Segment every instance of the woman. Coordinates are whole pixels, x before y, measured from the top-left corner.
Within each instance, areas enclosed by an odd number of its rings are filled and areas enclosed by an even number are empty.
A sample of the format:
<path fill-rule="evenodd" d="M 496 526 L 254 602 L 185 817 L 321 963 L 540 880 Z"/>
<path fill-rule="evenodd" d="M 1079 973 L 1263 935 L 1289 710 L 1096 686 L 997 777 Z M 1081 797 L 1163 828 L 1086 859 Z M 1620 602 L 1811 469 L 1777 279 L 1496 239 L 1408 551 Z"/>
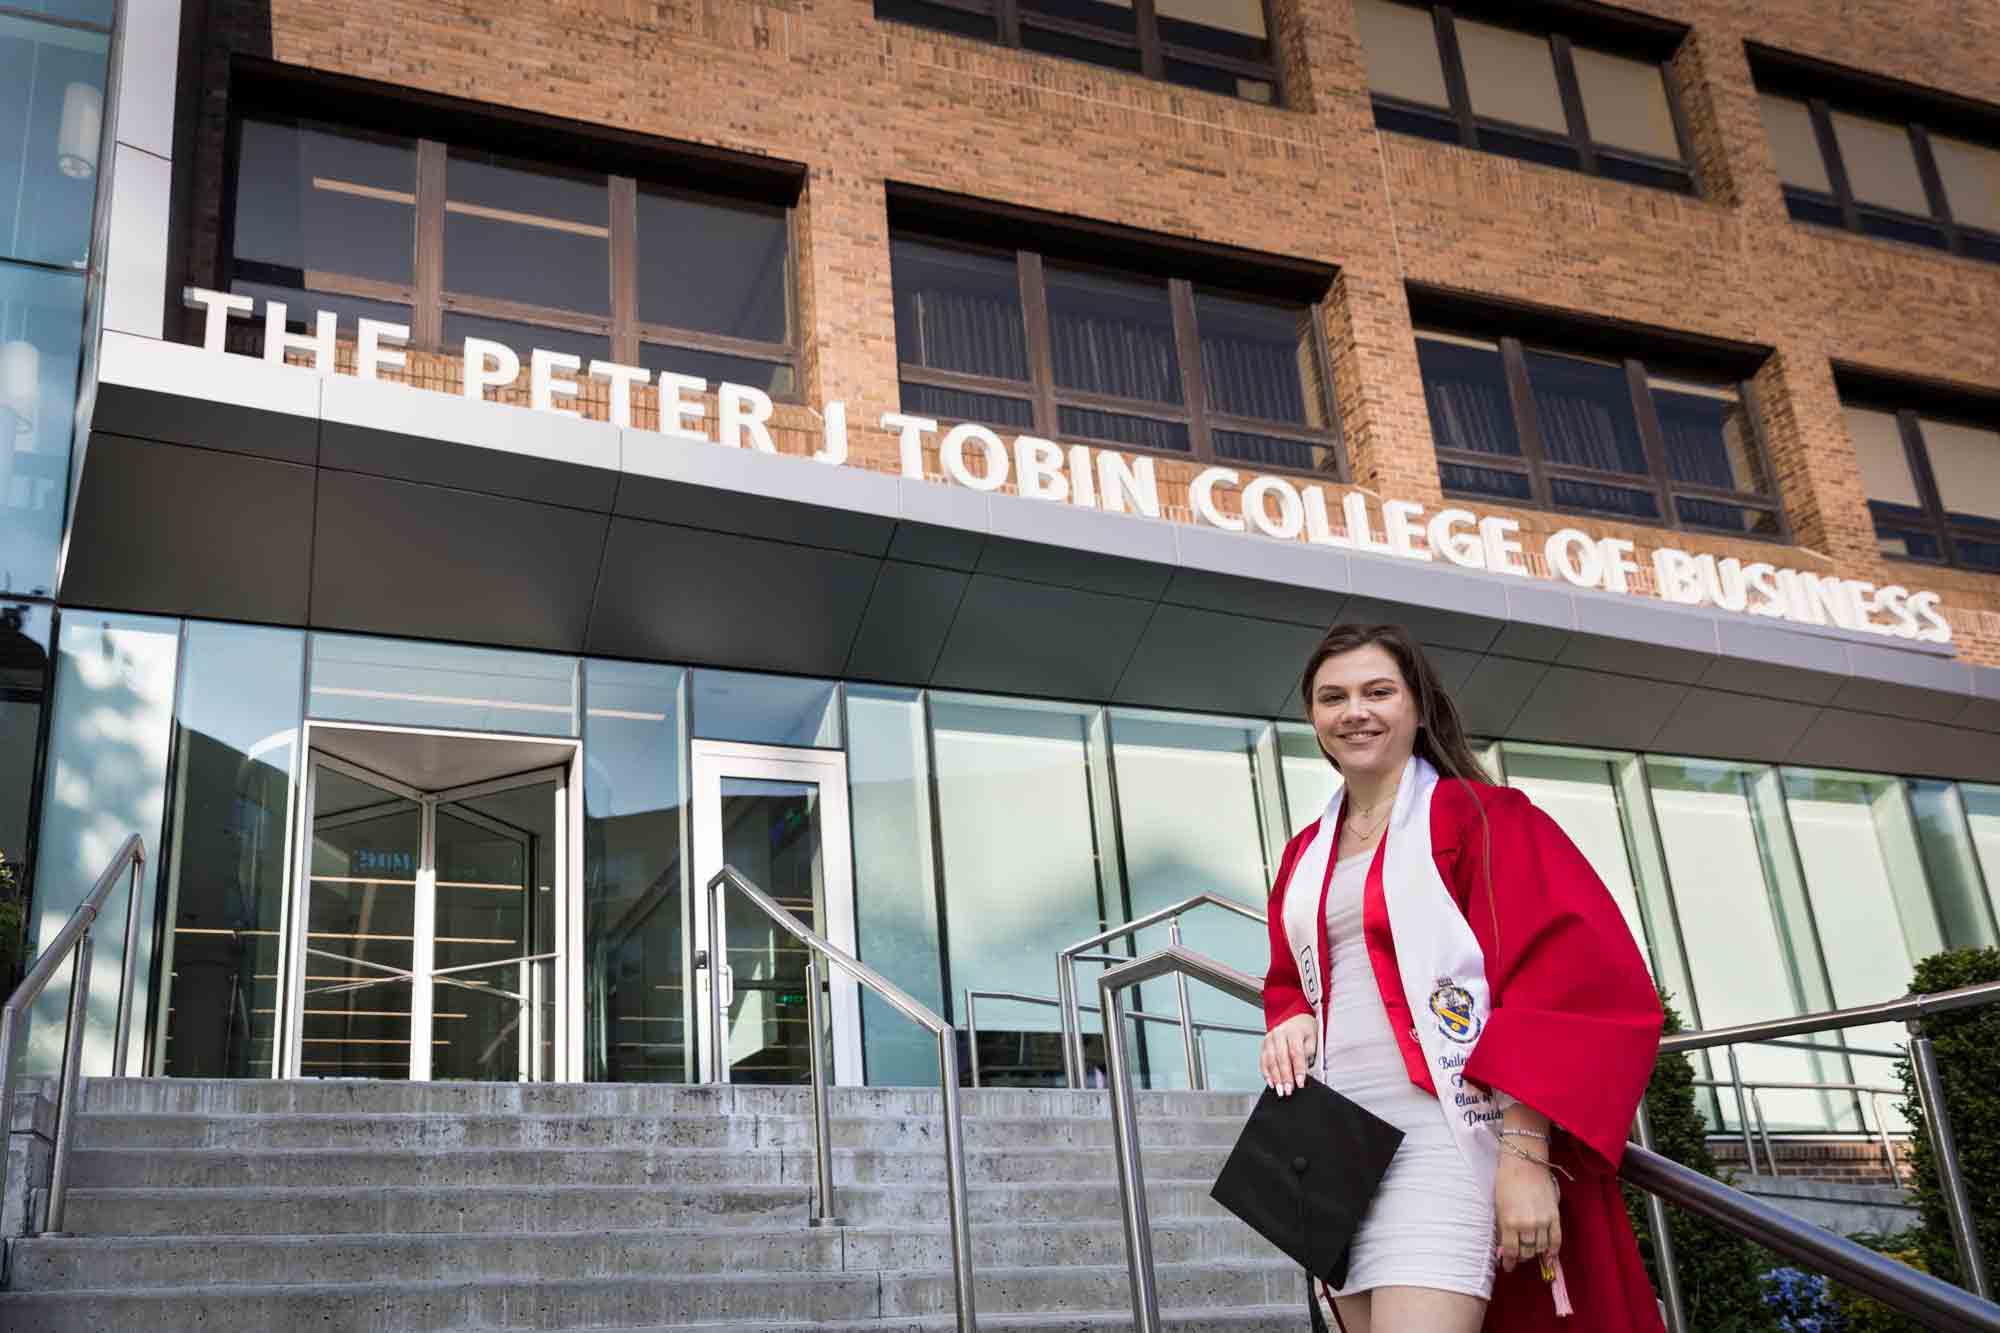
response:
<path fill-rule="evenodd" d="M 1637 947 L 1614 901 L 1569 839 L 1518 791 L 1490 785 L 1467 745 L 1456 709 L 1421 650 L 1402 627 L 1340 625 L 1330 631 L 1306 663 L 1301 692 L 1321 749 L 1344 781 L 1326 812 L 1287 844 L 1270 902 L 1271 964 L 1264 990 L 1267 1032 L 1259 1057 L 1266 1082 L 1285 1096 L 1312 1074 L 1406 1132 L 1355 1239 L 1346 1286 L 1331 1296 L 1344 1333 L 1656 1332 L 1662 1327 L 1614 1174 L 1656 1054 L 1663 1013 Z"/>

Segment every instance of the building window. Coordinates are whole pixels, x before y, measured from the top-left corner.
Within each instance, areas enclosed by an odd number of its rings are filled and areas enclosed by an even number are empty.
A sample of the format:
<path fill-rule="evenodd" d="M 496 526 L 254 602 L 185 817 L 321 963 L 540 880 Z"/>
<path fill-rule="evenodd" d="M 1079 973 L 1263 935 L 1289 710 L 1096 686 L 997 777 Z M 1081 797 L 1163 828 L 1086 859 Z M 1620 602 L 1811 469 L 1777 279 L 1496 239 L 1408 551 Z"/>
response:
<path fill-rule="evenodd" d="M 1846 397 L 1844 411 L 1882 552 L 1894 556 L 2000 573 L 2000 430 L 1951 411 L 1898 407 L 1877 394 Z"/>
<path fill-rule="evenodd" d="M 1775 55 L 1753 53 L 1761 115 L 1792 218 L 1928 247 L 2000 263 L 2000 110 Z"/>
<path fill-rule="evenodd" d="M 797 397 L 797 327 L 792 308 L 791 209 L 784 204 L 715 195 L 624 175 L 512 156 L 476 147 L 259 112 L 237 120 L 229 290 L 286 303 L 291 324 L 302 331 L 314 310 L 335 311 L 344 337 L 359 316 L 408 324 L 415 346 L 455 354 L 468 336 L 571 354 L 757 387 L 783 399 Z M 252 350 L 261 346 L 261 324 L 246 324 L 234 335 Z"/>
<path fill-rule="evenodd" d="M 1011 427 L 1055 438 L 1199 459 L 1340 476 L 1342 472 L 1318 303 L 1247 294 L 1187 277 L 1082 264 L 1039 250 L 987 248 L 900 230 L 891 240 L 902 407 L 912 414 Z"/>
<path fill-rule="evenodd" d="M 876 16 L 1145 75 L 1150 78 L 1266 104 L 1277 104 L 1281 96 L 1266 0 L 875 0 Z"/>
<path fill-rule="evenodd" d="M 1732 371 L 1710 363 L 1698 370 L 1676 365 L 1672 356 L 1615 357 L 1596 349 L 1581 353 L 1574 338 L 1544 342 L 1482 327 L 1440 324 L 1418 329 L 1418 354 L 1444 489 L 1451 494 L 1743 536 L 1785 538 L 1787 530 L 1766 469 L 1747 365 Z"/>
<path fill-rule="evenodd" d="M 1355 0 L 1378 127 L 1628 182 L 1686 193 L 1695 191 L 1687 138 L 1664 62 L 1680 40 L 1680 30 L 1649 25 L 1626 32 L 1564 33 L 1496 24 L 1456 12 L 1451 6 Z"/>

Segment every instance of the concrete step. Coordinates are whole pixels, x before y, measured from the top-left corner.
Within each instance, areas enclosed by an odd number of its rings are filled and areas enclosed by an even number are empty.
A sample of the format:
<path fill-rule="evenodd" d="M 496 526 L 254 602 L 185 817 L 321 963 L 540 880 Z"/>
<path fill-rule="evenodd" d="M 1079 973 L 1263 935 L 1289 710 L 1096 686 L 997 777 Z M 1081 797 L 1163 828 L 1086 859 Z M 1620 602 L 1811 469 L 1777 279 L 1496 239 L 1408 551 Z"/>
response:
<path fill-rule="evenodd" d="M 267 1333 L 273 1329 L 310 1327 L 317 1333 L 393 1329 L 416 1333 L 555 1328 L 619 1328 L 755 1321 L 756 1326 L 950 1314 L 954 1286 L 948 1270 L 851 1274 L 678 1274 L 674 1276 L 429 1282 L 375 1282 L 106 1289 L 86 1292 L 11 1292 L 0 1296 L 0 1327 L 40 1330 L 44 1333 L 99 1333 L 106 1329 L 201 1329 L 206 1333 Z M 990 1314 L 1118 1313 L 1130 1304 L 1123 1266 L 1073 1266 L 1064 1268 L 990 1268 L 977 1273 L 976 1304 Z M 1184 1309 L 1231 1309 L 1303 1303 L 1303 1283 L 1296 1267 L 1285 1261 L 1162 1264 L 1157 1271 L 1163 1306 Z"/>
<path fill-rule="evenodd" d="M 686 1184 L 810 1184 L 815 1176 L 815 1158 L 810 1149 L 750 1150 L 648 1146 L 644 1148 L 538 1149 L 359 1149 L 259 1151 L 169 1148 L 79 1149 L 72 1158 L 72 1178 L 77 1186 L 143 1188 L 306 1188 L 390 1185 L 456 1186 Z M 1109 1148 L 976 1149 L 965 1153 L 969 1184 L 1115 1180 L 1115 1157 Z M 946 1165 L 940 1146 L 922 1150 L 836 1149 L 833 1155 L 834 1183 L 943 1185 Z M 1224 1147 L 1159 1148 L 1147 1153 L 1148 1174 L 1163 1180 L 1215 1179 L 1228 1152 Z"/>
<path fill-rule="evenodd" d="M 336 1236 L 35 1238 L 16 1243 L 12 1288 L 17 1291 L 67 1291 L 198 1285 L 603 1277 L 700 1273 L 896 1271 L 949 1268 L 950 1234 L 943 1228 L 848 1227 L 815 1229 L 645 1230 L 562 1233 L 364 1234 Z M 973 1263 L 978 1268 L 1122 1264 L 1126 1256 L 1122 1228 L 1114 1222 L 979 1225 L 973 1231 Z M 1163 1223 L 1153 1231 L 1156 1260 L 1163 1263 L 1279 1257 L 1261 1238 L 1231 1218 Z"/>
<path fill-rule="evenodd" d="M 616 1229 L 707 1227 L 750 1228 L 804 1226 L 811 1192 L 803 1185 L 721 1185 L 481 1186 L 442 1188 L 404 1185 L 355 1188 L 74 1189 L 68 1197 L 66 1226 L 79 1236 L 272 1236 L 377 1233 L 571 1232 Z M 967 1190 L 972 1217 L 1013 1223 L 1115 1221 L 1121 1214 L 1115 1182 L 978 1185 Z M 948 1218 L 943 1188 L 853 1184 L 836 1192 L 840 1217 L 859 1226 L 943 1226 Z M 1148 1176 L 1149 1212 L 1154 1221 L 1228 1216 L 1208 1194 L 1212 1181 L 1171 1182 Z"/>
<path fill-rule="evenodd" d="M 414 1114 L 623 1116 L 634 1115 L 807 1116 L 811 1108 L 808 1089 L 726 1085 L 417 1083 L 361 1080 L 244 1080 L 93 1078 L 85 1083 L 84 1110 L 91 1112 L 233 1115 L 278 1114 Z M 1015 1089 L 964 1089 L 960 1098 L 966 1117 L 1109 1119 L 1107 1094 L 1103 1090 Z M 834 1088 L 830 1107 L 835 1117 L 939 1116 L 942 1100 L 939 1091 L 907 1088 Z M 1140 1116 L 1244 1118 L 1256 1101 L 1256 1094 L 1161 1091 L 1137 1094 Z"/>
<path fill-rule="evenodd" d="M 246 1151 L 309 1149 L 433 1150 L 455 1148 L 811 1148 L 813 1127 L 807 1116 L 662 1114 L 602 1115 L 385 1113 L 373 1114 L 218 1114 L 95 1112 L 77 1118 L 78 1148 L 210 1148 Z M 1111 1148 L 1112 1136 L 1108 1108 L 1093 1116 L 973 1117 L 965 1121 L 967 1148 Z M 941 1125 L 935 1116 L 842 1116 L 830 1122 L 836 1148 L 942 1148 Z M 1232 1146 L 1241 1130 L 1244 1116 L 1149 1117 L 1142 1120 L 1142 1141 L 1147 1147 Z"/>

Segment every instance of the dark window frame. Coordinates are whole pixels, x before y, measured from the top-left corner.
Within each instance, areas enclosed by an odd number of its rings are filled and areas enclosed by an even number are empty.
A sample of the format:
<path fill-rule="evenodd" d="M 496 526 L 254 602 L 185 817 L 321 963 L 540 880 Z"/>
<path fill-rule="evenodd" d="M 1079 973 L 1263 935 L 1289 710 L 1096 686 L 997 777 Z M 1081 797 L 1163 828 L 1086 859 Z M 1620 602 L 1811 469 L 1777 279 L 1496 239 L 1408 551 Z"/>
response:
<path fill-rule="evenodd" d="M 1440 107 L 1370 90 L 1377 127 L 1601 178 L 1691 196 L 1701 193 L 1686 113 L 1671 67 L 1672 53 L 1686 30 L 1649 24 L 1624 32 L 1601 18 L 1589 23 L 1570 6 L 1554 5 L 1522 9 L 1413 0 L 1393 0 L 1404 7 L 1428 12 L 1433 20 L 1449 107 Z M 1561 135 L 1476 114 L 1455 25 L 1460 16 L 1547 40 L 1568 131 Z M 1578 43 L 1589 49 L 1646 63 L 1658 67 L 1680 154 L 1673 160 L 1598 142 L 1590 136 L 1573 54 Z M 1522 150 L 1531 144 L 1574 159 L 1565 163 Z M 1644 172 L 1661 179 L 1637 179 Z"/>
<path fill-rule="evenodd" d="M 1511 473 L 1527 478 L 1531 498 L 1524 500 L 1445 486 L 1445 495 L 1490 504 L 1785 545 L 1793 542 L 1793 532 L 1772 468 L 1761 400 L 1752 376 L 1769 349 L 1642 329 L 1510 303 L 1495 305 L 1440 292 L 1412 290 L 1411 303 L 1417 337 L 1427 334 L 1467 337 L 1497 345 L 1521 453 L 1515 456 L 1433 446 L 1437 462 Z M 1648 469 L 1644 475 L 1601 470 L 1548 461 L 1526 362 L 1531 351 L 1618 364 L 1623 370 Z M 1648 376 L 1728 385 L 1736 390 L 1768 490 L 1764 492 L 1733 490 L 1674 479 Z M 1651 493 L 1662 514 L 1657 518 L 1559 503 L 1553 499 L 1551 482 L 1557 479 Z M 1678 499 L 1705 500 L 1771 514 L 1776 531 L 1760 532 L 1686 522 L 1680 514 Z M 1619 354 L 1577 352 L 1579 346 L 1610 347 Z"/>
<path fill-rule="evenodd" d="M 1346 482 L 1351 477 L 1332 379 L 1332 360 L 1324 324 L 1331 276 L 1322 278 L 1317 299 L 1297 295 L 1295 281 L 1278 264 L 1260 275 L 1264 282 L 1244 281 L 1245 255 L 1211 250 L 1212 269 L 1198 252 L 1147 251 L 1142 239 L 1127 240 L 1140 258 L 1121 265 L 1104 243 L 1113 239 L 1112 232 L 1063 234 L 1040 217 L 1023 234 L 1024 209 L 993 209 L 968 227 L 960 207 L 898 207 L 898 190 L 891 188 L 891 242 L 906 241 L 1011 260 L 1019 285 L 1028 376 L 1025 380 L 933 369 L 898 357 L 899 383 L 1027 401 L 1033 418 L 1027 432 L 1058 442 L 1156 457 Z M 1070 270 L 1164 282 L 1171 305 L 1182 402 L 1178 405 L 1065 388 L 1054 380 L 1045 260 Z M 1317 375 L 1315 385 L 1300 387 L 1309 404 L 1316 390 L 1325 428 L 1221 412 L 1208 405 L 1195 308 L 1196 289 L 1223 297 L 1294 304 L 1307 316 Z M 1189 450 L 1162 449 L 1064 432 L 1059 419 L 1064 406 L 1185 425 Z M 1289 468 L 1215 453 L 1214 436 L 1218 431 L 1250 434 L 1307 446 L 1326 464 L 1315 468 Z"/>
<path fill-rule="evenodd" d="M 1033 10 L 1018 0 L 922 0 L 928 6 L 992 20 L 994 44 L 1107 69 L 1120 68 L 1040 50 L 1025 45 L 1023 31 L 1042 32 L 1139 54 L 1140 69 L 1123 71 L 1192 91 L 1212 92 L 1204 87 L 1168 79 L 1167 66 L 1170 61 L 1265 81 L 1272 86 L 1271 107 L 1287 107 L 1289 100 L 1271 0 L 1261 0 L 1271 57 L 1269 62 L 1250 60 L 1163 40 L 1154 0 L 1131 0 L 1135 27 L 1128 33 Z M 879 21 L 925 26 L 915 19 L 877 16 Z M 1232 96 L 1232 100 L 1264 105 L 1254 99 Z"/>
<path fill-rule="evenodd" d="M 228 291 L 236 280 L 408 306 L 411 350 L 450 355 L 442 330 L 447 315 L 463 314 L 606 338 L 611 361 L 641 366 L 642 344 L 749 359 L 788 367 L 793 390 L 773 399 L 802 402 L 804 353 L 799 291 L 798 189 L 783 172 L 763 172 L 637 136 L 602 139 L 560 122 L 447 98 L 402 99 L 372 83 L 331 76 L 296 78 L 267 71 L 259 61 L 242 72 L 229 109 L 217 259 L 218 287 Z M 233 223 L 238 205 L 241 134 L 244 120 L 317 123 L 335 131 L 396 135 L 414 146 L 412 281 L 406 284 L 237 259 Z M 600 315 L 451 291 L 443 285 L 447 158 L 453 148 L 500 155 L 517 168 L 600 172 L 606 179 L 608 314 Z M 784 211 L 786 339 L 767 342 L 642 321 L 638 309 L 638 198 L 648 186 L 727 207 Z M 315 104 L 370 108 L 365 115 L 333 120 L 300 108 Z M 351 100 L 360 89 L 370 101 Z"/>
<path fill-rule="evenodd" d="M 2000 231 L 1959 223 L 1953 216 L 1929 136 L 1936 131 L 2000 152 L 2000 108 L 1880 76 L 1746 43 L 1757 93 L 1806 104 L 1831 189 L 1829 193 L 1780 182 L 1788 212 L 1795 222 L 1833 228 L 1879 240 L 1888 240 L 1985 262 L 2000 262 Z M 1931 212 L 1926 216 L 1856 200 L 1831 117 L 1838 112 L 1901 127 L 1906 133 Z M 1869 222 L 1900 230 L 1898 235 L 1869 228 Z M 1935 241 L 1915 237 L 1917 229 L 1935 233 Z"/>
<path fill-rule="evenodd" d="M 1950 567 L 1989 575 L 1995 572 L 1992 566 L 1965 561 L 1959 554 L 1958 541 L 2000 544 L 2000 519 L 1969 522 L 1951 517 L 1936 479 L 1922 431 L 1923 416 L 1949 421 L 2000 433 L 2000 398 L 1959 394 L 1939 386 L 1914 384 L 1835 367 L 1842 406 L 1891 414 L 1896 418 L 1904 455 L 1919 502 L 1917 509 L 1868 497 L 1866 501 L 1878 535 L 1885 524 L 1895 530 L 1917 530 L 1937 540 L 1942 555 L 1938 558 L 1882 550 L 1881 558 L 1936 568 Z"/>

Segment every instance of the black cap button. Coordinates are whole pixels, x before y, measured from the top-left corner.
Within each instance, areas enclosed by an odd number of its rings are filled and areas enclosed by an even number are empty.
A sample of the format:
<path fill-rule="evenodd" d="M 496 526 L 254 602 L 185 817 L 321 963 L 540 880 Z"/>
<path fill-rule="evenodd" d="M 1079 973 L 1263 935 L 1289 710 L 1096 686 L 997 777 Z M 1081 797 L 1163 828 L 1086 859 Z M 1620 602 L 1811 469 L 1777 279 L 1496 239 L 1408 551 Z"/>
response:
<path fill-rule="evenodd" d="M 1293 1159 L 1292 1168 L 1297 1174 L 1304 1174 L 1308 1169 L 1309 1164 L 1307 1158 L 1303 1156 L 1298 1156 Z"/>

